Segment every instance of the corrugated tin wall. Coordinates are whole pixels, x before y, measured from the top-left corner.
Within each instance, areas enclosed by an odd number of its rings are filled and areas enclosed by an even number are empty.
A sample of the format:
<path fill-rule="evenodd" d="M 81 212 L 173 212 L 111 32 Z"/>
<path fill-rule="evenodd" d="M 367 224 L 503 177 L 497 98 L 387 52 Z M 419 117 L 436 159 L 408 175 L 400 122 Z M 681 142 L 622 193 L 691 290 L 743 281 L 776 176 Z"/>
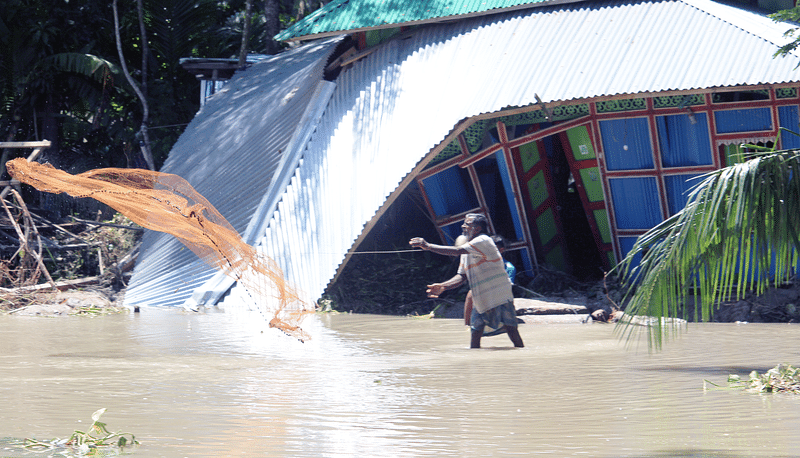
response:
<path fill-rule="evenodd" d="M 243 71 L 239 71 L 221 91 L 213 96 L 198 113 L 174 147 L 161 170 L 183 177 L 213 204 L 240 234 L 244 234 L 264 197 L 271 190 L 283 165 L 293 170 L 296 164 L 285 156 L 298 153 L 286 149 L 299 130 L 311 127 L 312 123 L 302 121 L 310 104 L 327 102 L 316 100 L 324 66 L 339 40 L 332 39 L 322 43 L 313 43 L 255 64 Z M 125 304 L 182 305 L 197 289 L 216 274 L 172 236 L 148 230 L 144 236 L 140 255 L 125 297 Z"/>

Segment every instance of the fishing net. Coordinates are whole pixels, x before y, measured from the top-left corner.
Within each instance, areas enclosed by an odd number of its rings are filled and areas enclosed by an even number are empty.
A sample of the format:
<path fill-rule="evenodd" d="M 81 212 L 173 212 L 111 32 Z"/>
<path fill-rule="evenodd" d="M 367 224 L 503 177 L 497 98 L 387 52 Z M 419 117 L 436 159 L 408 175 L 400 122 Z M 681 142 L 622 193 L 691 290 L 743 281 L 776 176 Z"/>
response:
<path fill-rule="evenodd" d="M 256 308 L 269 321 L 269 325 L 303 341 L 309 337 L 298 325 L 305 315 L 312 312 L 313 308 L 300 298 L 299 292 L 285 281 L 282 271 L 276 262 L 243 241 L 237 232 L 217 210 L 185 180 L 176 175 L 140 169 L 124 169 L 112 168 L 98 169 L 75 175 L 56 169 L 48 164 L 44 165 L 18 158 L 6 163 L 8 172 L 16 179 L 41 191 L 51 193 L 65 193 L 78 198 L 92 198 L 108 205 L 143 227 L 173 235 L 207 264 L 222 271 L 240 283 L 253 301 L 248 306 Z"/>

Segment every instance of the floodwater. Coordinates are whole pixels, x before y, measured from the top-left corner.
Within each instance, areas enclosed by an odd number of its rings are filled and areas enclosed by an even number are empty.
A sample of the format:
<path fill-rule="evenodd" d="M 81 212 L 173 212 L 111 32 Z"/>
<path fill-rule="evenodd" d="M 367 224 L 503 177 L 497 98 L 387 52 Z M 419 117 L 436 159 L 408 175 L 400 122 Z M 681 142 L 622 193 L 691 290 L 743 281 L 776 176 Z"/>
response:
<path fill-rule="evenodd" d="M 266 326 L 262 319 L 235 313 L 192 314 L 174 309 L 143 308 L 141 313 L 96 317 L 45 318 L 0 316 L 0 439 L 0 456 L 22 456 L 8 438 L 65 439 L 75 430 L 85 429 L 94 410 L 108 408 L 102 419 L 111 431 L 132 432 L 142 445 L 124 453 L 144 457 L 218 457 L 229 456 L 312 457 L 526 456 L 649 457 L 656 456 L 775 457 L 800 455 L 800 397 L 782 394 L 760 395 L 732 389 L 704 390 L 704 379 L 724 386 L 730 373 L 746 377 L 751 370 L 764 371 L 780 363 L 800 364 L 800 325 L 754 325 L 690 324 L 688 331 L 656 353 L 628 347 L 613 334 L 613 324 L 525 324 L 519 329 L 527 347 L 514 350 L 505 336 L 484 338 L 482 350 L 468 349 L 469 330 L 458 320 L 339 314 L 311 315 L 303 324 L 314 338 L 305 345 Z"/>

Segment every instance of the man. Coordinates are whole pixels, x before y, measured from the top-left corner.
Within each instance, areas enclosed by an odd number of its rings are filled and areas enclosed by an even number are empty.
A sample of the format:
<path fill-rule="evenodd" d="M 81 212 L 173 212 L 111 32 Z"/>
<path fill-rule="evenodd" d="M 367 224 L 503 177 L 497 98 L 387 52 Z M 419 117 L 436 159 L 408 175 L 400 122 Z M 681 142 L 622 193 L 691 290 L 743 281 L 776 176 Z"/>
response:
<path fill-rule="evenodd" d="M 464 307 L 464 313 L 465 325 L 470 326 L 471 322 L 471 314 L 473 307 L 472 291 L 470 290 L 466 297 Z M 499 235 L 493 235 L 491 238 L 499 252 L 502 257 L 505 250 L 505 240 L 503 236 Z M 516 274 L 516 267 L 504 258 L 504 264 L 506 272 L 512 284 L 514 283 Z M 484 331 L 484 336 L 489 336 L 498 335 L 506 332 L 505 327 L 501 325 L 500 329 L 494 329 L 489 332 Z M 463 244 L 467 241 L 465 236 L 462 235 L 457 238 L 455 245 L 459 246 Z M 461 255 L 462 262 L 467 255 Z"/>
<path fill-rule="evenodd" d="M 471 338 L 471 348 L 480 348 L 480 341 L 486 326 L 497 329 L 504 325 L 508 335 L 515 347 L 524 347 L 523 342 L 518 332 L 516 314 L 510 280 L 506 272 L 503 259 L 491 238 L 487 234 L 488 222 L 485 216 L 480 214 L 467 214 L 462 227 L 462 232 L 468 241 L 460 246 L 447 246 L 431 244 L 419 237 L 410 239 L 410 245 L 439 254 L 449 256 L 462 256 L 457 274 L 447 281 L 428 285 L 427 296 L 433 298 L 438 297 L 444 291 L 458 287 L 468 281 L 472 292 L 473 309 L 470 316 Z"/>

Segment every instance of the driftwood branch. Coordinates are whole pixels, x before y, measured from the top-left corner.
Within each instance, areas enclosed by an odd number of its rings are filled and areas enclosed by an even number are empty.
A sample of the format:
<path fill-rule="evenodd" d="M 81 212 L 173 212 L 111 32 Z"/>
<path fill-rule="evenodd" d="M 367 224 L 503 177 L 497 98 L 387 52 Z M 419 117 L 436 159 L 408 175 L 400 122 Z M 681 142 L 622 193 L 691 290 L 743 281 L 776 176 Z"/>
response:
<path fill-rule="evenodd" d="M 44 274 L 51 286 L 55 289 L 56 285 L 43 262 L 41 254 L 42 248 L 42 244 L 41 239 L 24 202 L 19 194 L 16 190 L 11 189 L 10 191 L 14 196 L 23 212 L 23 217 L 26 223 L 26 226 L 30 225 L 32 232 L 36 236 L 38 244 L 38 251 L 31 250 L 28 241 L 28 236 L 21 228 L 12 214 L 10 209 L 4 199 L 0 199 L 0 202 L 5 210 L 11 223 L 19 236 L 20 244 L 20 250 L 24 251 L 24 255 L 28 255 L 33 257 L 37 264 L 37 269 L 33 276 L 34 282 L 40 272 Z"/>
<path fill-rule="evenodd" d="M 63 225 L 56 224 L 39 215 L 28 210 L 28 213 L 31 217 L 35 221 L 52 228 L 72 238 L 80 243 L 80 245 L 74 245 L 62 246 L 53 242 L 52 246 L 56 248 L 72 248 L 88 246 L 97 246 L 99 243 L 91 242 L 83 238 L 64 228 Z M 20 209 L 23 207 L 12 204 L 16 208 Z M 79 220 L 76 218 L 72 218 L 78 221 L 84 222 L 84 220 Z M 99 223 L 94 223 L 92 224 L 104 225 Z M 84 223 L 92 223 L 87 221 Z M 124 225 L 119 227 L 125 227 Z"/>
<path fill-rule="evenodd" d="M 69 218 L 76 222 L 88 225 L 100 226 L 107 227 L 111 227 L 123 229 L 135 231 L 143 231 L 144 228 L 137 226 L 129 226 L 117 224 L 100 222 L 88 220 L 83 219 L 72 216 Z"/>
<path fill-rule="evenodd" d="M 65 229 L 61 226 L 51 222 L 44 218 L 40 216 L 35 214 L 31 214 L 33 218 L 43 224 L 53 228 L 61 232 L 82 243 L 93 247 L 97 243 L 92 243 L 77 235 Z"/>
<path fill-rule="evenodd" d="M 52 284 L 42 284 L 18 287 L 16 288 L 4 288 L 0 287 L 0 293 L 7 294 L 21 294 L 34 293 L 55 288 L 56 290 L 63 291 L 76 288 L 80 288 L 100 284 L 100 277 L 95 276 L 72 280 L 64 280 L 56 282 Z"/>
<path fill-rule="evenodd" d="M 120 259 L 114 264 L 108 267 L 107 270 L 113 272 L 116 277 L 123 285 L 127 286 L 124 280 L 123 274 L 132 269 L 138 256 L 141 245 L 139 241 L 128 254 Z"/>

